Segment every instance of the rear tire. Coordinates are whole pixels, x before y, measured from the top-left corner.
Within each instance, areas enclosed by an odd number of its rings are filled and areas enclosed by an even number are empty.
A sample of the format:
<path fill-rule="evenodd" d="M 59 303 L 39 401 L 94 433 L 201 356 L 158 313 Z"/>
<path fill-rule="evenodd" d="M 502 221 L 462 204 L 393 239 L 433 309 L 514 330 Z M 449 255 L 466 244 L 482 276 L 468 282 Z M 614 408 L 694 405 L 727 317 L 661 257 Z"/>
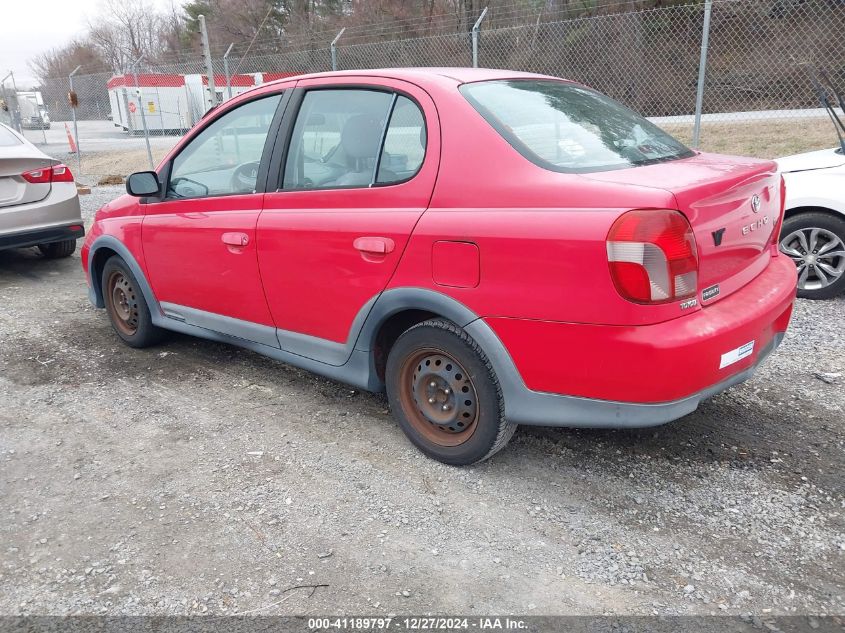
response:
<path fill-rule="evenodd" d="M 76 251 L 77 241 L 76 239 L 70 239 L 61 241 L 38 245 L 38 249 L 45 258 L 52 259 L 56 259 L 69 257 Z"/>
<path fill-rule="evenodd" d="M 396 341 L 389 353 L 386 370 L 387 395 L 393 415 L 411 442 L 429 457 L 450 465 L 468 465 L 487 459 L 505 446 L 517 428 L 505 419 L 503 396 L 492 365 L 476 342 L 461 328 L 446 320 L 432 319 L 421 323 L 405 331 Z"/>
<path fill-rule="evenodd" d="M 136 278 L 123 260 L 117 256 L 113 256 L 104 265 L 101 281 L 104 303 L 114 331 L 123 342 L 133 348 L 145 348 L 159 343 L 164 337 L 166 331 L 153 324 L 148 306 Z"/>
<path fill-rule="evenodd" d="M 795 262 L 798 270 L 799 280 L 797 295 L 802 298 L 811 299 L 826 299 L 834 297 L 845 291 L 845 217 L 822 212 L 801 212 L 784 220 L 780 238 L 780 250 Z"/>

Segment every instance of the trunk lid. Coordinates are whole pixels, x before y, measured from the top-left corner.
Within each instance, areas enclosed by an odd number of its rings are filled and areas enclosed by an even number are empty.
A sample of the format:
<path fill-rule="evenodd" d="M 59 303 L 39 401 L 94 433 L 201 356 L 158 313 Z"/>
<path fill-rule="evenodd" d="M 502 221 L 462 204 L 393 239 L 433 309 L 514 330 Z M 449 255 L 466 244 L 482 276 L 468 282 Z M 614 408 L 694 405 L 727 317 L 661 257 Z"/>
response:
<path fill-rule="evenodd" d="M 845 154 L 844 156 L 839 148 L 816 151 L 784 157 L 777 159 L 777 163 L 780 171 L 784 173 L 822 169 L 834 168 L 839 166 L 845 164 Z"/>
<path fill-rule="evenodd" d="M 780 181 L 775 162 L 729 156 L 712 155 L 702 153 L 690 158 L 628 169 L 590 174 L 589 179 L 662 189 L 673 194 L 679 210 L 687 216 L 695 236 L 699 259 L 699 274 L 698 285 L 703 303 L 726 296 L 752 279 L 764 269 L 769 257 L 768 248 L 779 221 L 782 207 Z"/>
<path fill-rule="evenodd" d="M 36 149 L 25 144 L 7 146 L 0 145 L 0 209 L 40 201 L 47 197 L 51 189 L 50 183 L 30 183 L 20 175 L 25 172 L 50 166 L 58 162 L 51 159 Z"/>

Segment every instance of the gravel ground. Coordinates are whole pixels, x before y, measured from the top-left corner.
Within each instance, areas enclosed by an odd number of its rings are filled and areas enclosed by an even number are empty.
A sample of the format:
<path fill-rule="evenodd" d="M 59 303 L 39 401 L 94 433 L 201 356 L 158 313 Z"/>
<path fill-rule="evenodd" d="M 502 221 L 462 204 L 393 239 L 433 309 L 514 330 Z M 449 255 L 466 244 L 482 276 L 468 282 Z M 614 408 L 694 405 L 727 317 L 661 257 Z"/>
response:
<path fill-rule="evenodd" d="M 824 302 L 799 301 L 787 340 L 752 380 L 704 404 L 695 414 L 661 428 L 626 432 L 521 428 L 507 449 L 483 465 L 458 470 L 427 459 L 412 447 L 389 417 L 385 400 L 231 347 L 177 335 L 155 350 L 133 350 L 118 343 L 103 312 L 90 307 L 78 258 L 46 262 L 33 249 L 0 253 L 0 500 L 0 614 L 392 613 L 649 614 L 845 614 L 845 495 L 843 490 L 845 381 L 845 298 Z M 122 189 L 102 187 L 82 199 L 87 216 Z"/>

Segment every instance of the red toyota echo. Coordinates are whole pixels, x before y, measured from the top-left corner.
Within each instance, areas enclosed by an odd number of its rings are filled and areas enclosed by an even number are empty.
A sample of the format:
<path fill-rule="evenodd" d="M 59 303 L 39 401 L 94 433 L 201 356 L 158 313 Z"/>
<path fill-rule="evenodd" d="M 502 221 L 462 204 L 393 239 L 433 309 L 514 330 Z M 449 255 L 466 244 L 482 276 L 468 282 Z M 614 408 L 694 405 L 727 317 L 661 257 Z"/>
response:
<path fill-rule="evenodd" d="M 551 77 L 498 70 L 448 68 L 356 71 L 307 75 L 262 85 L 210 111 L 152 172 L 135 173 L 127 180 L 127 194 L 99 209 L 82 254 L 93 304 L 106 309 L 116 334 L 131 347 L 153 346 L 167 329 L 231 343 L 370 391 L 386 391 L 394 416 L 411 441 L 429 456 L 449 464 L 470 464 L 491 456 L 506 444 L 518 424 L 578 427 L 641 427 L 661 424 L 693 412 L 701 401 L 746 379 L 783 338 L 792 311 L 796 285 L 796 266 L 776 250 L 785 192 L 774 162 L 693 152 L 635 112 L 580 84 Z"/>

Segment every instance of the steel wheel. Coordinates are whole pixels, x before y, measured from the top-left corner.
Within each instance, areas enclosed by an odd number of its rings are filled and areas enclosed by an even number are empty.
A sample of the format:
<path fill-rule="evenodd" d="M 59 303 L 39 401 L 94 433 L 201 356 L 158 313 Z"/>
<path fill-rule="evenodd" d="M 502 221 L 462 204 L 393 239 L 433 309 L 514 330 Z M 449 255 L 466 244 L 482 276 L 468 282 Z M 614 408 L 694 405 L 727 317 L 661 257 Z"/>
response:
<path fill-rule="evenodd" d="M 472 436 L 477 426 L 479 410 L 476 389 L 466 370 L 453 357 L 441 350 L 430 348 L 420 350 L 405 360 L 400 371 L 399 382 L 400 398 L 410 424 L 426 439 L 440 446 L 448 447 L 461 445 Z"/>
<path fill-rule="evenodd" d="M 135 290 L 129 279 L 119 270 L 114 270 L 108 277 L 106 288 L 106 293 L 109 298 L 108 307 L 113 322 L 118 329 L 127 336 L 131 336 L 135 334 L 138 328 L 139 320 L 139 306 Z"/>
<path fill-rule="evenodd" d="M 794 261 L 798 270 L 798 287 L 802 290 L 817 290 L 828 286 L 840 279 L 845 271 L 845 245 L 840 237 L 827 229 L 808 227 L 795 230 L 784 237 L 780 243 L 780 250 Z"/>

